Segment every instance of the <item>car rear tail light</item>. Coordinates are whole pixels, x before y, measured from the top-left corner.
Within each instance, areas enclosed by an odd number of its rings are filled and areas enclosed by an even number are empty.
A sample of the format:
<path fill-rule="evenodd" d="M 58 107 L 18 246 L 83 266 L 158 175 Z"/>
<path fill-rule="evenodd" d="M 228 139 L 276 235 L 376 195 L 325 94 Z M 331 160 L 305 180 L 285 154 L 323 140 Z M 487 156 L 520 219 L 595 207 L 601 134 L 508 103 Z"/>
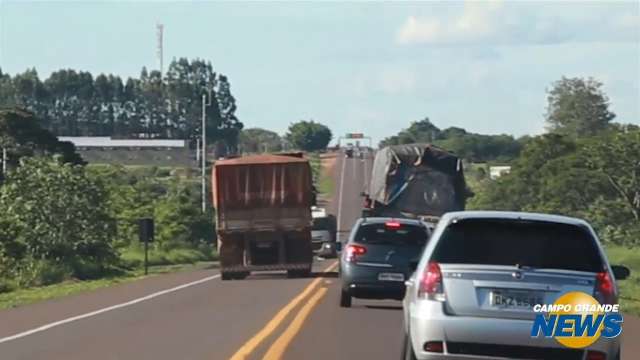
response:
<path fill-rule="evenodd" d="M 399 222 L 393 221 L 389 221 L 385 223 L 385 226 L 388 228 L 392 228 L 396 229 L 401 227 L 401 224 Z"/>
<path fill-rule="evenodd" d="M 431 262 L 427 264 L 427 265 L 420 281 L 418 292 L 418 296 L 422 298 L 427 298 L 432 300 L 443 301 L 445 300 L 443 289 L 442 273 L 439 264 L 435 262 Z"/>
<path fill-rule="evenodd" d="M 367 251 L 366 247 L 358 245 L 349 245 L 346 249 L 346 260 L 349 262 L 355 262 L 356 258 L 361 255 L 365 254 Z"/>
<path fill-rule="evenodd" d="M 439 341 L 433 341 L 429 342 L 424 343 L 424 351 L 428 352 L 439 353 L 443 353 L 444 349 L 443 342 Z"/>
<path fill-rule="evenodd" d="M 606 360 L 607 358 L 606 354 L 596 351 L 588 351 L 587 353 L 586 360 Z"/>
<path fill-rule="evenodd" d="M 602 304 L 613 304 L 617 303 L 617 298 L 615 290 L 615 285 L 611 277 L 608 272 L 601 272 L 596 275 L 596 282 L 594 292 L 594 297 Z"/>

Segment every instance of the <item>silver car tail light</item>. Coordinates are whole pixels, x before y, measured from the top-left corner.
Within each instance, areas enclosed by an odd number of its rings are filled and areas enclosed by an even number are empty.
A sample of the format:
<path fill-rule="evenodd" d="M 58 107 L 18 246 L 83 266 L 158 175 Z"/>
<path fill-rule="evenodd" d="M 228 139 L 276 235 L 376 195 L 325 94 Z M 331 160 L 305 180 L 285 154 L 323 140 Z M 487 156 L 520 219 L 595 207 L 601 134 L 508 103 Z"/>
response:
<path fill-rule="evenodd" d="M 443 281 L 440 266 L 437 262 L 431 262 L 427 264 L 420 280 L 418 291 L 418 298 L 425 298 L 430 300 L 445 301 L 445 295 L 443 289 Z"/>

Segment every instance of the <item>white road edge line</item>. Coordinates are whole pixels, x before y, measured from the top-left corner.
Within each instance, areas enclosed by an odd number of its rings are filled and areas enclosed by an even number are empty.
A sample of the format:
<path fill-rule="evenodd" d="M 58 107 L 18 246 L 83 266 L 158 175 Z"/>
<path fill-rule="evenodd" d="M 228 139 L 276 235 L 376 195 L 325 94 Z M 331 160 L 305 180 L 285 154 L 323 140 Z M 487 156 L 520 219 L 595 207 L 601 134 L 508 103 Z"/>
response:
<path fill-rule="evenodd" d="M 352 177 L 354 181 L 354 183 L 357 178 L 356 169 L 357 162 L 356 159 L 353 159 L 352 162 L 352 173 L 353 173 Z"/>
<path fill-rule="evenodd" d="M 164 290 L 120 304 L 115 305 L 80 315 L 47 324 L 34 329 L 22 332 L 8 337 L 0 338 L 0 344 L 25 337 L 31 335 L 41 332 L 66 324 L 105 313 L 111 311 L 130 306 L 164 295 L 207 282 L 220 277 L 220 274 L 216 274 L 202 279 Z"/>
<path fill-rule="evenodd" d="M 365 157 L 364 161 L 363 159 L 364 167 L 364 186 L 363 190 L 366 194 L 368 191 L 368 172 L 367 167 L 368 169 L 367 162 L 368 159 Z"/>
<path fill-rule="evenodd" d="M 346 162 L 346 157 L 342 157 L 342 166 L 340 179 L 339 192 L 338 206 L 337 217 L 337 241 L 340 242 L 341 240 L 341 215 L 342 209 L 343 189 L 345 172 Z"/>

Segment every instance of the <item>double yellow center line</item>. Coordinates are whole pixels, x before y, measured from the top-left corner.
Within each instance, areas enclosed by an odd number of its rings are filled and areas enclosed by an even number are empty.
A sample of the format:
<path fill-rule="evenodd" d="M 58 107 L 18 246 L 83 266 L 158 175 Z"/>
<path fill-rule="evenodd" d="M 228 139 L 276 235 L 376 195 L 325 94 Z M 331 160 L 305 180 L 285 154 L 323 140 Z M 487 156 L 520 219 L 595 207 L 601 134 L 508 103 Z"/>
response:
<path fill-rule="evenodd" d="M 244 360 L 268 337 L 280 326 L 289 314 L 313 292 L 323 279 L 321 277 L 315 279 L 297 296 L 285 306 L 254 336 L 241 347 L 229 360 Z M 262 360 L 276 360 L 281 359 L 287 347 L 301 328 L 304 322 L 314 308 L 326 294 L 327 288 L 319 288 L 301 309 L 287 328 L 268 350 Z M 322 271 L 325 273 L 333 271 L 339 263 L 335 262 Z"/>

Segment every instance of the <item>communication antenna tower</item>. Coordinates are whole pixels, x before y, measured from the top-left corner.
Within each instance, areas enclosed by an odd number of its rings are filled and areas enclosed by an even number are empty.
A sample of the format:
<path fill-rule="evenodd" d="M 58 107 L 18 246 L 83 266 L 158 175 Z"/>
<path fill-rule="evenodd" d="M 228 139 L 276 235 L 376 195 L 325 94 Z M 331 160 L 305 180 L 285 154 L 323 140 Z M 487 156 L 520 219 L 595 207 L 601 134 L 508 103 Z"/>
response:
<path fill-rule="evenodd" d="M 163 35 L 164 25 L 160 23 L 159 22 L 156 26 L 157 44 L 157 58 L 158 60 L 160 73 L 163 74 Z"/>

